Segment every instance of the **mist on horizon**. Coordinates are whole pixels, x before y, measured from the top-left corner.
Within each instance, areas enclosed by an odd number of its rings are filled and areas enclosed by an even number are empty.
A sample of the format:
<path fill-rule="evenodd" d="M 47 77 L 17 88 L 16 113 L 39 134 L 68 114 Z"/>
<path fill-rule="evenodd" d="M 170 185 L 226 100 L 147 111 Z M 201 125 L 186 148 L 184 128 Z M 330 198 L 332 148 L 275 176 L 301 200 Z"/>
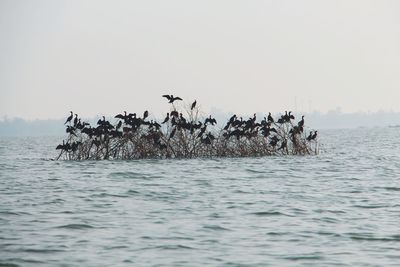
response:
<path fill-rule="evenodd" d="M 274 113 L 292 110 L 298 113 L 317 111 L 324 113 L 339 107 L 343 113 L 386 111 L 400 111 L 400 19 L 400 1 L 341 1 L 323 2 L 315 0 L 301 1 L 203 1 L 199 2 L 177 1 L 20 1 L 2 0 L 0 4 L 0 32 L 2 39 L 0 46 L 0 117 L 20 117 L 26 119 L 62 119 L 72 110 L 83 117 L 92 117 L 103 114 L 110 115 L 124 111 L 141 112 L 147 109 L 156 117 L 168 111 L 169 105 L 160 95 L 169 94 L 181 96 L 187 104 L 196 99 L 206 113 L 215 108 L 224 112 L 247 114 L 270 111 Z"/>

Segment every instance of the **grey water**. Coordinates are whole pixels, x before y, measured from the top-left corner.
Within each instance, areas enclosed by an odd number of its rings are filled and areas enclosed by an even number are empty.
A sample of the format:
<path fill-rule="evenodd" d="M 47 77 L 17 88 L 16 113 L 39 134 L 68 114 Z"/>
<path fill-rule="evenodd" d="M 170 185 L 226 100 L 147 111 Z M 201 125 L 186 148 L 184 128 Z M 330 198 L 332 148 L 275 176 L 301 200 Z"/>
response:
<path fill-rule="evenodd" d="M 351 129 L 320 131 L 321 152 L 316 156 L 297 156 L 246 158 L 228 158 L 177 160 L 93 161 L 72 162 L 47 160 L 56 156 L 55 146 L 63 139 L 54 137 L 0 138 L 0 266 L 400 266 L 400 128 Z"/>

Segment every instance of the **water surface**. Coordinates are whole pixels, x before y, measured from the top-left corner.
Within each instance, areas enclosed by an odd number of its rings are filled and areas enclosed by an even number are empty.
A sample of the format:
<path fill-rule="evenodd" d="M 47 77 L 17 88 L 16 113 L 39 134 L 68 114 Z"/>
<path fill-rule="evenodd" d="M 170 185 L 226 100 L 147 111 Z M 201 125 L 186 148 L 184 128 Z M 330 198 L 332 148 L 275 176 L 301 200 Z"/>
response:
<path fill-rule="evenodd" d="M 46 160 L 56 155 L 54 147 L 63 138 L 0 138 L 0 266 L 400 266 L 400 155 L 399 128 L 373 129 L 341 130 L 321 131 L 321 154 L 317 156 L 299 156 L 219 159 L 112 161 L 94 161 L 74 162 Z"/>

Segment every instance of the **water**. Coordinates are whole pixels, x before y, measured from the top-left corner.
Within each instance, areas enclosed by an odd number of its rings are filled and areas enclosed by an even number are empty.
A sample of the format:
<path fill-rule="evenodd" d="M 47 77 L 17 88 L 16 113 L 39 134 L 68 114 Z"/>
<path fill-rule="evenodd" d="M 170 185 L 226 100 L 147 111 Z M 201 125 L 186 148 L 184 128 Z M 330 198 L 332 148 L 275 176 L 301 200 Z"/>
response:
<path fill-rule="evenodd" d="M 320 156 L 300 156 L 229 159 L 161 160 L 81 162 L 50 161 L 45 159 L 56 156 L 54 147 L 61 138 L 0 138 L 0 266 L 400 266 L 400 153 L 399 128 L 333 130 L 320 132 L 322 147 Z"/>

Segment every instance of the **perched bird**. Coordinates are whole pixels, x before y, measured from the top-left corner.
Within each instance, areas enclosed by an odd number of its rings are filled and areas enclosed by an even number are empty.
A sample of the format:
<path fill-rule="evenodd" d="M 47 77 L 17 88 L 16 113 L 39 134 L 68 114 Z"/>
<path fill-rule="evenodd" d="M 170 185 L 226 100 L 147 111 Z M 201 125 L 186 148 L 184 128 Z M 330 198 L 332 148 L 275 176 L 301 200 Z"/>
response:
<path fill-rule="evenodd" d="M 143 115 L 143 120 L 147 118 L 149 114 L 150 113 L 146 110 Z"/>
<path fill-rule="evenodd" d="M 170 112 L 170 115 L 174 117 L 179 117 L 179 113 L 175 110 L 174 110 Z"/>
<path fill-rule="evenodd" d="M 288 116 L 289 116 L 289 120 L 294 120 L 295 119 L 294 115 L 291 114 L 291 111 L 289 111 Z"/>
<path fill-rule="evenodd" d="M 164 97 L 168 99 L 170 104 L 171 103 L 172 103 L 177 100 L 183 100 L 179 97 L 175 97 L 172 95 L 164 95 L 161 97 Z"/>
<path fill-rule="evenodd" d="M 316 139 L 317 135 L 317 131 L 315 131 L 312 137 L 312 140 Z"/>
<path fill-rule="evenodd" d="M 63 139 L 63 144 L 59 144 L 56 148 L 56 150 L 60 150 L 58 149 L 64 150 L 65 146 L 65 143 Z"/>
<path fill-rule="evenodd" d="M 298 126 L 301 127 L 305 126 L 304 125 L 304 115 L 303 115 L 301 120 L 298 122 Z"/>
<path fill-rule="evenodd" d="M 317 131 L 314 132 L 314 135 L 312 131 L 311 130 L 307 138 L 307 141 L 310 141 L 316 139 L 317 135 Z"/>
<path fill-rule="evenodd" d="M 196 100 L 192 103 L 191 107 L 191 111 L 192 110 L 196 107 L 197 101 Z"/>
<path fill-rule="evenodd" d="M 78 116 L 79 115 L 75 114 L 74 122 L 73 123 L 75 128 L 77 126 L 78 120 Z"/>
<path fill-rule="evenodd" d="M 73 116 L 73 113 L 74 112 L 70 111 L 71 115 L 69 116 L 64 124 L 66 124 L 72 120 Z"/>
<path fill-rule="evenodd" d="M 274 121 L 273 117 L 271 116 L 271 112 L 269 112 L 268 119 L 267 117 L 268 122 L 273 123 Z"/>
<path fill-rule="evenodd" d="M 116 131 L 117 130 L 122 126 L 122 121 L 119 121 L 116 127 Z"/>
<path fill-rule="evenodd" d="M 167 113 L 167 115 L 163 122 L 161 123 L 163 124 L 167 122 L 168 122 L 169 118 L 169 113 Z"/>

